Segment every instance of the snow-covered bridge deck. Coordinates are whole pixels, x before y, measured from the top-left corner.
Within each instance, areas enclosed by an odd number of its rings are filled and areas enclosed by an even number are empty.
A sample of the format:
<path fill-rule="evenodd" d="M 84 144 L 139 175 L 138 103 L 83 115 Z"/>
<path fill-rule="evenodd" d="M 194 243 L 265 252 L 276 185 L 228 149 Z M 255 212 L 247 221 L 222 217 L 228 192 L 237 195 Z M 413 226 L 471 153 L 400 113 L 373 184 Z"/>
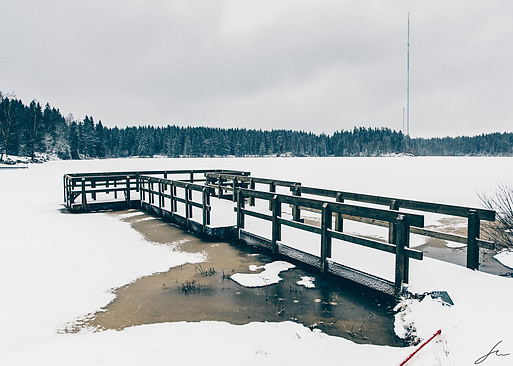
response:
<path fill-rule="evenodd" d="M 479 263 L 479 247 L 492 247 L 493 243 L 479 239 L 480 220 L 494 220 L 496 213 L 488 210 L 368 195 L 303 186 L 298 182 L 252 177 L 249 172 L 220 170 L 171 170 L 165 171 L 113 172 L 70 174 L 64 175 L 64 201 L 69 212 L 85 212 L 133 208 L 138 208 L 152 213 L 170 222 L 201 235 L 237 241 L 267 249 L 275 254 L 351 281 L 380 292 L 397 297 L 402 293 L 409 277 L 409 259 L 423 260 L 423 252 L 409 248 L 411 233 L 467 244 L 467 267 L 477 270 Z M 464 217 L 468 218 L 467 237 L 424 229 L 424 212 Z M 377 239 L 365 230 L 355 233 L 344 230 L 345 219 L 388 228 L 388 241 Z M 309 214 L 302 218 L 302 212 Z"/>

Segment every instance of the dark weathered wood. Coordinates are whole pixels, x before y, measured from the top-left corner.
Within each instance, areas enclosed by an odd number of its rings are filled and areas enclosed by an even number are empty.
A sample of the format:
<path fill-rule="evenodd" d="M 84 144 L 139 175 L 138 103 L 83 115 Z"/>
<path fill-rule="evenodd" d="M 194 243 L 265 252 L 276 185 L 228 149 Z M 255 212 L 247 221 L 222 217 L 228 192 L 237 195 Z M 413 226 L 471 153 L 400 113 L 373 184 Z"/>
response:
<path fill-rule="evenodd" d="M 130 207 L 130 201 L 131 203 L 130 194 L 130 190 L 131 192 L 130 185 L 130 176 L 127 176 L 126 179 L 126 192 L 125 196 L 127 204 L 127 207 Z"/>
<path fill-rule="evenodd" d="M 87 210 L 87 200 L 86 193 L 85 182 L 85 178 L 83 178 L 82 181 L 81 189 L 82 191 L 82 208 L 83 210 Z"/>
<path fill-rule="evenodd" d="M 209 189 L 208 187 L 204 187 L 202 193 L 202 217 L 203 231 L 205 234 L 207 225 L 210 225 L 210 200 Z"/>
<path fill-rule="evenodd" d="M 245 224 L 245 218 L 244 214 L 245 200 L 244 195 L 239 192 L 238 196 L 237 197 L 237 229 L 240 229 L 244 228 Z"/>
<path fill-rule="evenodd" d="M 332 213 L 329 207 L 328 203 L 324 203 L 322 208 L 321 225 L 321 235 L 320 266 L 321 272 L 325 273 L 327 269 L 327 258 L 331 257 L 331 238 L 330 231 L 332 223 Z"/>
<path fill-rule="evenodd" d="M 218 178 L 218 198 L 222 198 L 223 193 L 223 189 L 222 182 L 223 184 L 222 178 Z"/>
<path fill-rule="evenodd" d="M 276 192 L 276 185 L 273 181 L 269 182 L 269 191 L 274 197 L 274 193 Z M 272 201 L 269 201 L 269 210 L 272 210 Z"/>
<path fill-rule="evenodd" d="M 254 179 L 250 178 L 249 183 L 249 189 L 251 190 L 255 190 L 255 183 Z M 255 197 L 250 197 L 249 204 L 251 206 L 255 206 Z"/>
<path fill-rule="evenodd" d="M 159 200 L 158 205 L 161 210 L 163 206 L 163 190 L 162 183 L 160 180 L 158 183 L 158 196 Z"/>
<path fill-rule="evenodd" d="M 335 213 L 335 230 L 341 232 L 343 232 L 343 215 L 340 213 Z M 344 200 L 342 195 L 341 194 L 337 194 L 336 197 L 336 202 L 340 203 L 344 203 Z"/>
<path fill-rule="evenodd" d="M 240 180 L 238 181 L 250 183 L 252 179 L 255 183 L 268 184 L 274 184 L 275 186 L 292 187 L 296 185 L 301 184 L 300 182 L 287 181 L 274 179 L 254 177 L 249 177 L 249 174 L 244 175 L 238 174 L 206 173 L 206 176 L 211 177 L 209 178 L 216 179 L 233 180 L 234 177 L 236 177 Z"/>
<path fill-rule="evenodd" d="M 321 234 L 321 228 L 317 227 L 318 226 L 309 225 L 302 222 L 287 220 L 288 219 L 279 218 L 280 224 L 288 226 L 299 229 L 305 231 L 311 232 L 317 234 Z M 270 215 L 269 218 L 273 218 Z"/>
<path fill-rule="evenodd" d="M 390 222 L 396 221 L 398 216 L 401 214 L 406 216 L 411 224 L 418 227 L 423 227 L 424 223 L 424 217 L 421 215 L 406 213 L 400 213 L 395 211 L 366 207 L 351 205 L 345 203 L 329 202 L 328 203 L 330 210 L 334 213 L 336 212 L 349 215 L 358 216 Z M 281 202 L 285 204 L 296 204 L 303 207 L 321 210 L 325 201 L 302 197 L 298 197 L 278 194 Z M 252 191 L 240 188 L 243 190 L 246 197 L 254 196 L 254 197 L 266 200 L 272 200 L 272 197 L 276 194 L 260 191 Z"/>
<path fill-rule="evenodd" d="M 395 276 L 395 296 L 398 297 L 402 294 L 404 279 L 405 281 L 405 258 L 408 258 L 404 255 L 405 249 L 406 239 L 409 234 L 407 220 L 405 216 L 399 215 L 397 222 L 397 242 L 395 246 L 396 247 Z"/>
<path fill-rule="evenodd" d="M 401 208 L 449 215 L 463 217 L 468 217 L 469 210 L 475 210 L 478 214 L 480 220 L 493 221 L 495 220 L 495 212 L 491 210 L 458 206 L 436 203 L 402 199 L 382 196 L 378 196 L 351 192 L 323 189 L 312 187 L 301 186 L 301 192 L 304 194 L 309 194 L 328 197 L 335 197 L 339 194 L 341 194 L 345 200 L 362 202 L 380 205 L 384 205 L 388 206 L 395 200 Z"/>
<path fill-rule="evenodd" d="M 294 221 L 301 221 L 301 213 L 300 206 L 298 205 L 292 205 L 292 216 Z M 301 196 L 301 192 L 300 187 L 299 185 L 295 185 L 292 189 L 292 194 L 295 196 Z"/>
<path fill-rule="evenodd" d="M 255 217 L 261 219 L 268 221 L 272 221 L 272 215 L 265 214 L 260 212 L 253 211 L 245 209 L 242 210 L 242 211 L 244 215 L 249 216 Z"/>
<path fill-rule="evenodd" d="M 397 226 L 396 222 L 389 222 L 389 229 L 388 242 L 391 243 L 396 243 L 397 235 L 396 230 L 396 226 Z M 396 200 L 392 200 L 390 203 L 389 208 L 391 210 L 398 211 L 399 209 L 399 204 Z"/>
<path fill-rule="evenodd" d="M 477 212 L 473 210 L 469 211 L 468 220 L 467 239 L 468 237 L 467 248 L 467 268 L 475 270 L 479 269 L 479 247 L 476 240 L 480 235 L 480 222 L 479 217 Z"/>
<path fill-rule="evenodd" d="M 331 235 L 333 239 L 337 239 L 349 242 L 363 246 L 394 254 L 396 253 L 396 245 L 365 238 L 350 234 L 337 232 L 332 230 Z M 412 259 L 421 260 L 423 259 L 423 252 L 415 249 L 405 248 L 404 252 L 406 256 Z"/>
<path fill-rule="evenodd" d="M 238 181 L 237 177 L 234 177 L 232 183 L 232 188 L 233 192 L 232 198 L 233 202 L 236 202 L 237 200 L 238 195 L 237 194 L 237 190 L 238 184 L 237 186 Z"/>
<path fill-rule="evenodd" d="M 270 201 L 272 206 L 272 249 L 273 253 L 277 253 L 277 243 L 281 238 L 281 227 L 279 219 L 281 215 L 281 203 L 278 195 L 274 195 L 273 199 Z"/>

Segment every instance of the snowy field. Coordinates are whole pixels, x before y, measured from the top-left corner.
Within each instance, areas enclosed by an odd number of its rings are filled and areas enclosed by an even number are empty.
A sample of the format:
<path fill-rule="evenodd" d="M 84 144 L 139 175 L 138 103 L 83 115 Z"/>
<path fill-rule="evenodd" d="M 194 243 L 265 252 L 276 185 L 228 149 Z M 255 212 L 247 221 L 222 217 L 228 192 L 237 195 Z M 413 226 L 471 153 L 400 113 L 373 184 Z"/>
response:
<path fill-rule="evenodd" d="M 214 168 L 248 170 L 255 176 L 301 181 L 305 185 L 461 205 L 480 206 L 476 193 L 490 191 L 499 183 L 513 183 L 513 158 L 419 158 L 396 157 L 392 158 L 283 158 L 221 159 L 125 159 L 70 162 L 50 162 L 18 170 L 0 170 L 0 273 L 2 292 L 0 307 L 0 365 L 26 365 L 30 364 L 75 365 L 167 365 L 179 363 L 222 365 L 270 365 L 327 363 L 331 364 L 398 365 L 417 347 L 399 348 L 356 344 L 348 340 L 323 334 L 292 322 L 272 323 L 252 323 L 240 326 L 220 322 L 166 323 L 133 327 L 120 331 L 65 333 L 65 329 L 81 318 L 100 309 L 114 299 L 111 290 L 143 276 L 162 271 L 181 263 L 203 261 L 203 256 L 174 251 L 169 247 L 147 242 L 125 222 L 102 213 L 71 215 L 62 210 L 63 191 L 62 178 L 63 173 L 97 171 L 164 169 L 193 169 Z M 410 282 L 412 290 L 419 292 L 438 290 L 448 291 L 455 305 L 450 307 L 428 297 L 421 301 L 405 300 L 396 318 L 396 331 L 399 336 L 412 329 L 420 339 L 427 339 L 440 328 L 443 332 L 406 365 L 472 365 L 501 341 L 482 365 L 513 365 L 513 318 L 510 313 L 513 296 L 513 279 L 498 277 L 427 258 L 412 263 Z"/>

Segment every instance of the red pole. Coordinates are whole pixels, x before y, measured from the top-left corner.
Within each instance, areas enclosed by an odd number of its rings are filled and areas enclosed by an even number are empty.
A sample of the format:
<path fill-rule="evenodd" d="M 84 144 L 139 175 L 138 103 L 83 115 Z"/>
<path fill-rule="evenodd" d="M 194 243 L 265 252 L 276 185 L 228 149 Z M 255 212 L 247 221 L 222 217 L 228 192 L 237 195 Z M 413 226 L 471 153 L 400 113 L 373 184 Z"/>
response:
<path fill-rule="evenodd" d="M 441 334 L 441 329 L 439 329 L 435 334 L 428 339 L 428 340 L 421 344 L 421 346 L 406 358 L 399 366 L 403 366 L 404 365 L 418 352 L 434 338 L 438 335 Z"/>

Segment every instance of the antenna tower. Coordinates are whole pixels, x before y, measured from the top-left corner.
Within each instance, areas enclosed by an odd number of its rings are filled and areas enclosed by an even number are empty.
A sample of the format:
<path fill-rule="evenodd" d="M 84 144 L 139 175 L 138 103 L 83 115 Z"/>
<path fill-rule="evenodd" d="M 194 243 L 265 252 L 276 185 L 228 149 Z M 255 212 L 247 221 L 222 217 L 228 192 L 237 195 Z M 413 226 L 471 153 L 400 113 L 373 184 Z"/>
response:
<path fill-rule="evenodd" d="M 406 136 L 410 137 L 410 14 L 408 11 L 408 26 L 407 47 L 407 96 L 406 121 Z"/>

